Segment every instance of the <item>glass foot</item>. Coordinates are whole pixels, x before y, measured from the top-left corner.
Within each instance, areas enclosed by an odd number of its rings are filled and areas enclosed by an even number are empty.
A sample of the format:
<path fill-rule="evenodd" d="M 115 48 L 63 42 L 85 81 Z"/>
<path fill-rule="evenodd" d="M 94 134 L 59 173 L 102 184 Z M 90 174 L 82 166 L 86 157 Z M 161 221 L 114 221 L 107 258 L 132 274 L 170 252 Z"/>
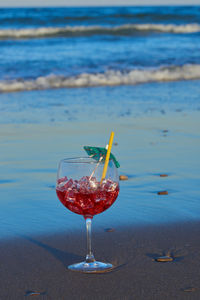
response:
<path fill-rule="evenodd" d="M 84 273 L 102 273 L 111 271 L 114 268 L 112 264 L 108 263 L 98 262 L 100 261 L 89 262 L 83 261 L 85 262 L 78 263 L 68 266 L 68 270 L 69 268 L 70 270 Z"/>

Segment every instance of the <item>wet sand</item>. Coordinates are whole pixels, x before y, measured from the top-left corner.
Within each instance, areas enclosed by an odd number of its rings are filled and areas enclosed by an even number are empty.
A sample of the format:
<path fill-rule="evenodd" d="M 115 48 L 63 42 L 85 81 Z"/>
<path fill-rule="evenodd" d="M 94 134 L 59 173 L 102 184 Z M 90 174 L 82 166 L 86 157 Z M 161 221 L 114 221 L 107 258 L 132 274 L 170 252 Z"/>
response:
<path fill-rule="evenodd" d="M 66 210 L 58 200 L 55 191 L 55 187 L 57 168 L 59 160 L 66 157 L 85 156 L 84 145 L 95 145 L 100 146 L 105 145 L 108 141 L 111 130 L 115 130 L 115 137 L 112 152 L 120 162 L 119 175 L 128 176 L 128 180 L 120 180 L 120 192 L 117 200 L 112 207 L 95 219 L 95 224 L 97 228 L 101 226 L 110 227 L 118 225 L 131 227 L 139 224 L 168 223 L 176 221 L 181 221 L 199 220 L 200 204 L 199 200 L 200 194 L 199 188 L 200 172 L 199 150 L 200 146 L 199 125 L 200 116 L 199 112 L 185 113 L 180 112 L 163 115 L 157 114 L 145 115 L 133 118 L 129 117 L 120 120 L 88 122 L 65 122 L 49 124 L 2 124 L 0 128 L 0 164 L 1 168 L 0 181 L 0 201 L 1 207 L 0 214 L 1 226 L 0 239 L 14 237 L 20 233 L 42 235 L 56 232 L 60 233 L 64 230 L 74 230 L 79 231 L 83 225 L 81 217 Z"/>
<path fill-rule="evenodd" d="M 152 299 L 200 299 L 200 288 L 199 284 L 200 272 L 200 222 L 188 223 L 176 223 L 169 225 L 128 228 L 115 227 L 112 231 L 106 231 L 104 227 L 93 233 L 93 248 L 96 259 L 113 263 L 116 267 L 111 272 L 103 274 L 80 274 L 66 269 L 67 265 L 84 260 L 85 250 L 85 233 L 82 229 L 80 235 L 67 233 L 60 235 L 35 236 L 23 235 L 13 240 L 1 243 L 0 259 L 1 263 L 0 271 L 1 275 L 0 287 L 1 299 L 50 299 Z M 172 256 L 173 262 L 156 262 L 155 259 L 163 255 Z"/>

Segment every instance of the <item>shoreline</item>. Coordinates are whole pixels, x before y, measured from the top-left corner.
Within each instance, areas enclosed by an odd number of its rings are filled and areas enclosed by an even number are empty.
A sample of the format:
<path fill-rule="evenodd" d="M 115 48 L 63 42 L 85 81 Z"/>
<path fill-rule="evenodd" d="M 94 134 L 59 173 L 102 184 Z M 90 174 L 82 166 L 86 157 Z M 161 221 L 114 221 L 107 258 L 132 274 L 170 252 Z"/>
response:
<path fill-rule="evenodd" d="M 34 298 L 43 299 L 166 299 L 199 299 L 200 295 L 199 281 L 200 271 L 200 221 L 197 222 L 189 222 L 137 227 L 116 227 L 111 231 L 105 231 L 94 230 L 92 240 L 94 254 L 97 260 L 107 261 L 117 266 L 112 272 L 101 274 L 84 274 L 73 272 L 67 269 L 67 265 L 82 261 L 86 252 L 86 236 L 84 228 L 80 228 L 80 234 L 59 234 L 40 236 L 27 236 L 22 234 L 19 238 L 8 241 L 1 241 L 1 260 L 1 299 L 27 299 L 31 292 L 41 293 Z M 156 262 L 155 257 L 167 255 L 173 258 L 173 262 Z"/>
<path fill-rule="evenodd" d="M 45 234 L 49 232 L 60 232 L 66 229 L 79 231 L 84 226 L 81 217 L 67 211 L 58 200 L 54 189 L 55 187 L 57 167 L 61 158 L 86 155 L 83 149 L 83 145 L 104 145 L 107 141 L 110 131 L 115 129 L 117 146 L 113 146 L 113 153 L 118 159 L 121 165 L 118 175 L 128 175 L 128 180 L 120 181 L 120 191 L 119 196 L 113 206 L 104 213 L 95 218 L 94 228 L 103 226 L 107 227 L 119 225 L 123 227 L 127 225 L 134 226 L 138 224 L 167 223 L 175 221 L 198 220 L 199 216 L 199 152 L 200 141 L 199 136 L 199 112 L 186 115 L 174 114 L 156 116 L 152 115 L 134 119 L 127 117 L 119 122 L 115 120 L 102 122 L 98 119 L 94 123 L 91 121 L 54 124 L 2 125 L 0 130 L 1 142 L 1 166 L 2 174 L 0 179 L 1 197 L 1 204 L 0 219 L 2 220 L 0 237 L 14 236 L 19 233 L 32 234 Z M 167 195 L 157 195 L 161 191 L 167 191 Z M 167 174 L 167 177 L 160 177 L 159 174 Z"/>

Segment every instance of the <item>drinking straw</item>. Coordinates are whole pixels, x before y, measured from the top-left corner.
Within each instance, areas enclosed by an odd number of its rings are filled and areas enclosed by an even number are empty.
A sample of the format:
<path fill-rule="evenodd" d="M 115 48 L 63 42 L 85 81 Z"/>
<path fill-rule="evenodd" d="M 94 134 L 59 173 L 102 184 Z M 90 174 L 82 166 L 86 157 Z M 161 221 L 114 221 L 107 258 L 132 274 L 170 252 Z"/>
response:
<path fill-rule="evenodd" d="M 109 143 L 106 155 L 106 157 L 105 161 L 102 175 L 100 184 L 101 184 L 106 175 L 108 165 L 111 151 L 113 140 L 114 136 L 114 132 L 111 132 Z"/>
<path fill-rule="evenodd" d="M 96 170 L 103 158 L 103 156 L 101 156 L 95 168 L 91 174 L 89 178 L 90 181 L 93 176 Z"/>

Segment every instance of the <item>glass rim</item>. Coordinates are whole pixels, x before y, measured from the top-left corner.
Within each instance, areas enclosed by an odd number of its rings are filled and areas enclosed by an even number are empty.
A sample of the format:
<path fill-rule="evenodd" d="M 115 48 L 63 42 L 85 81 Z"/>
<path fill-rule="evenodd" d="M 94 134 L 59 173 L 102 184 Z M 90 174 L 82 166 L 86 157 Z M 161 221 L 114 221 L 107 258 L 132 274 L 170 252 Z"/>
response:
<path fill-rule="evenodd" d="M 65 158 L 60 161 L 60 163 L 66 163 L 79 164 L 77 163 L 82 164 L 96 164 L 99 162 L 92 157 L 88 157 L 84 156 L 86 157 L 77 157 Z"/>

